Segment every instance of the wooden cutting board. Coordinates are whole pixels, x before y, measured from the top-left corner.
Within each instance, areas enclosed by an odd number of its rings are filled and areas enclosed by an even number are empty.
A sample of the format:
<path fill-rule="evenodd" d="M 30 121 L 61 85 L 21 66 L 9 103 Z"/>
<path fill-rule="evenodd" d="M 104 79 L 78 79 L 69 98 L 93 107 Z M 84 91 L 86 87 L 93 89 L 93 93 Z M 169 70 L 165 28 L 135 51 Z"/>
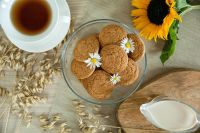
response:
<path fill-rule="evenodd" d="M 175 72 L 171 72 L 158 77 L 149 83 L 140 90 L 134 94 L 120 105 L 118 110 L 117 115 L 119 122 L 124 129 L 125 133 L 166 133 L 166 131 L 163 131 L 151 125 L 143 116 L 140 112 L 139 109 L 140 105 L 142 104 L 150 101 L 155 97 L 159 95 L 163 95 L 172 97 L 183 101 L 191 105 L 199 111 L 200 111 L 200 71 L 186 70 L 181 70 Z M 125 127 L 130 127 L 133 129 L 129 129 Z M 200 130 L 196 132 L 200 133 Z"/>

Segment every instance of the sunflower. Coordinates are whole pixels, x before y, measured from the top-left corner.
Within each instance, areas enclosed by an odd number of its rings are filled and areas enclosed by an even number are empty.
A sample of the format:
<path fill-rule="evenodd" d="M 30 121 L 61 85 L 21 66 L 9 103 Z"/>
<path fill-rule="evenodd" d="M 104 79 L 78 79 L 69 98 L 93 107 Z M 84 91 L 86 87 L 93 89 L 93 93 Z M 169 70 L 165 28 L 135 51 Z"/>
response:
<path fill-rule="evenodd" d="M 157 38 L 165 39 L 167 40 L 169 29 L 172 23 L 175 19 L 181 21 L 182 21 L 180 16 L 178 14 L 174 8 L 175 4 L 175 1 L 173 0 L 132 0 L 132 6 L 136 7 L 136 9 L 132 10 L 131 15 L 132 16 L 134 16 L 133 23 L 136 28 L 136 29 L 140 30 L 140 34 L 145 37 L 145 38 L 150 40 L 153 39 L 156 41 Z"/>

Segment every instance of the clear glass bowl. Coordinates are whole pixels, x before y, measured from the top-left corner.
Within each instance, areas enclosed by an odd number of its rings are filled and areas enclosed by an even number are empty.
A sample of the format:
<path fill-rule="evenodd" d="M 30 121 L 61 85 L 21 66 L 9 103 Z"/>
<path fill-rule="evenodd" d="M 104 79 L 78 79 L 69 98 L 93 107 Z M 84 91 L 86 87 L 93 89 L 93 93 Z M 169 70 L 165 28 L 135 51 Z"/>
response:
<path fill-rule="evenodd" d="M 136 91 L 139 87 L 142 82 L 143 82 L 146 71 L 147 64 L 147 60 L 146 53 L 144 57 L 144 58 L 137 62 L 140 71 L 139 76 L 137 80 L 133 85 L 122 87 L 123 86 L 118 86 L 118 87 L 114 89 L 110 98 L 109 99 L 101 100 L 95 99 L 88 94 L 86 90 L 81 83 L 75 76 L 72 72 L 71 69 L 71 63 L 73 59 L 73 52 L 75 47 L 79 40 L 80 40 L 87 36 L 92 34 L 99 33 L 101 29 L 107 25 L 112 24 L 116 24 L 124 28 L 127 32 L 128 33 L 135 33 L 132 28 L 131 28 L 124 24 L 120 22 L 115 20 L 105 19 L 98 19 L 100 20 L 96 20 L 90 21 L 84 24 L 77 28 L 73 34 L 72 34 L 64 45 L 64 48 L 62 52 L 61 60 L 62 64 L 62 72 L 65 80 L 72 92 L 82 99 L 88 102 L 96 104 L 113 104 L 118 103 L 126 99 Z"/>

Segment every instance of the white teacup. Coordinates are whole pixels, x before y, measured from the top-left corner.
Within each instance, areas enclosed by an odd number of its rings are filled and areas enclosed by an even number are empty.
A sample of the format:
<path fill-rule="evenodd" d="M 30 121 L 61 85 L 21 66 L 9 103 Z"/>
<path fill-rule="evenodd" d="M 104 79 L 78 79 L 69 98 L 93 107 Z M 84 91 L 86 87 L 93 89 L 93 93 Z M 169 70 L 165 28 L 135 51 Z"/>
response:
<path fill-rule="evenodd" d="M 51 49 L 58 45 L 60 41 L 64 38 L 68 31 L 70 23 L 70 11 L 67 3 L 66 0 L 46 0 L 50 7 L 52 12 L 51 17 L 51 21 L 47 28 L 42 32 L 40 34 L 34 35 L 27 35 L 22 33 L 16 29 L 11 20 L 11 11 L 13 4 L 16 0 L 0 0 L 0 22 L 1 26 L 9 40 L 20 49 L 30 52 L 43 52 Z"/>

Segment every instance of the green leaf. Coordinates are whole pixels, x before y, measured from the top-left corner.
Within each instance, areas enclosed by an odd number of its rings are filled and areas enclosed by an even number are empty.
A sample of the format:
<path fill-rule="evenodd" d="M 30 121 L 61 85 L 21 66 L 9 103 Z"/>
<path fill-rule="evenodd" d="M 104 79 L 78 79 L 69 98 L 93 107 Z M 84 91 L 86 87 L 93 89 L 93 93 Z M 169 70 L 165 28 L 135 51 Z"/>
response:
<path fill-rule="evenodd" d="M 182 12 L 182 10 L 184 10 L 189 7 L 192 6 L 188 4 L 187 1 L 188 0 L 176 0 L 176 8 L 178 12 Z"/>
<path fill-rule="evenodd" d="M 169 30 L 168 36 L 168 40 L 167 40 L 165 45 L 163 49 L 160 57 L 161 61 L 163 64 L 163 66 L 165 62 L 173 55 L 176 48 L 177 33 L 176 35 L 178 27 L 178 21 L 175 20 L 172 24 Z"/>

